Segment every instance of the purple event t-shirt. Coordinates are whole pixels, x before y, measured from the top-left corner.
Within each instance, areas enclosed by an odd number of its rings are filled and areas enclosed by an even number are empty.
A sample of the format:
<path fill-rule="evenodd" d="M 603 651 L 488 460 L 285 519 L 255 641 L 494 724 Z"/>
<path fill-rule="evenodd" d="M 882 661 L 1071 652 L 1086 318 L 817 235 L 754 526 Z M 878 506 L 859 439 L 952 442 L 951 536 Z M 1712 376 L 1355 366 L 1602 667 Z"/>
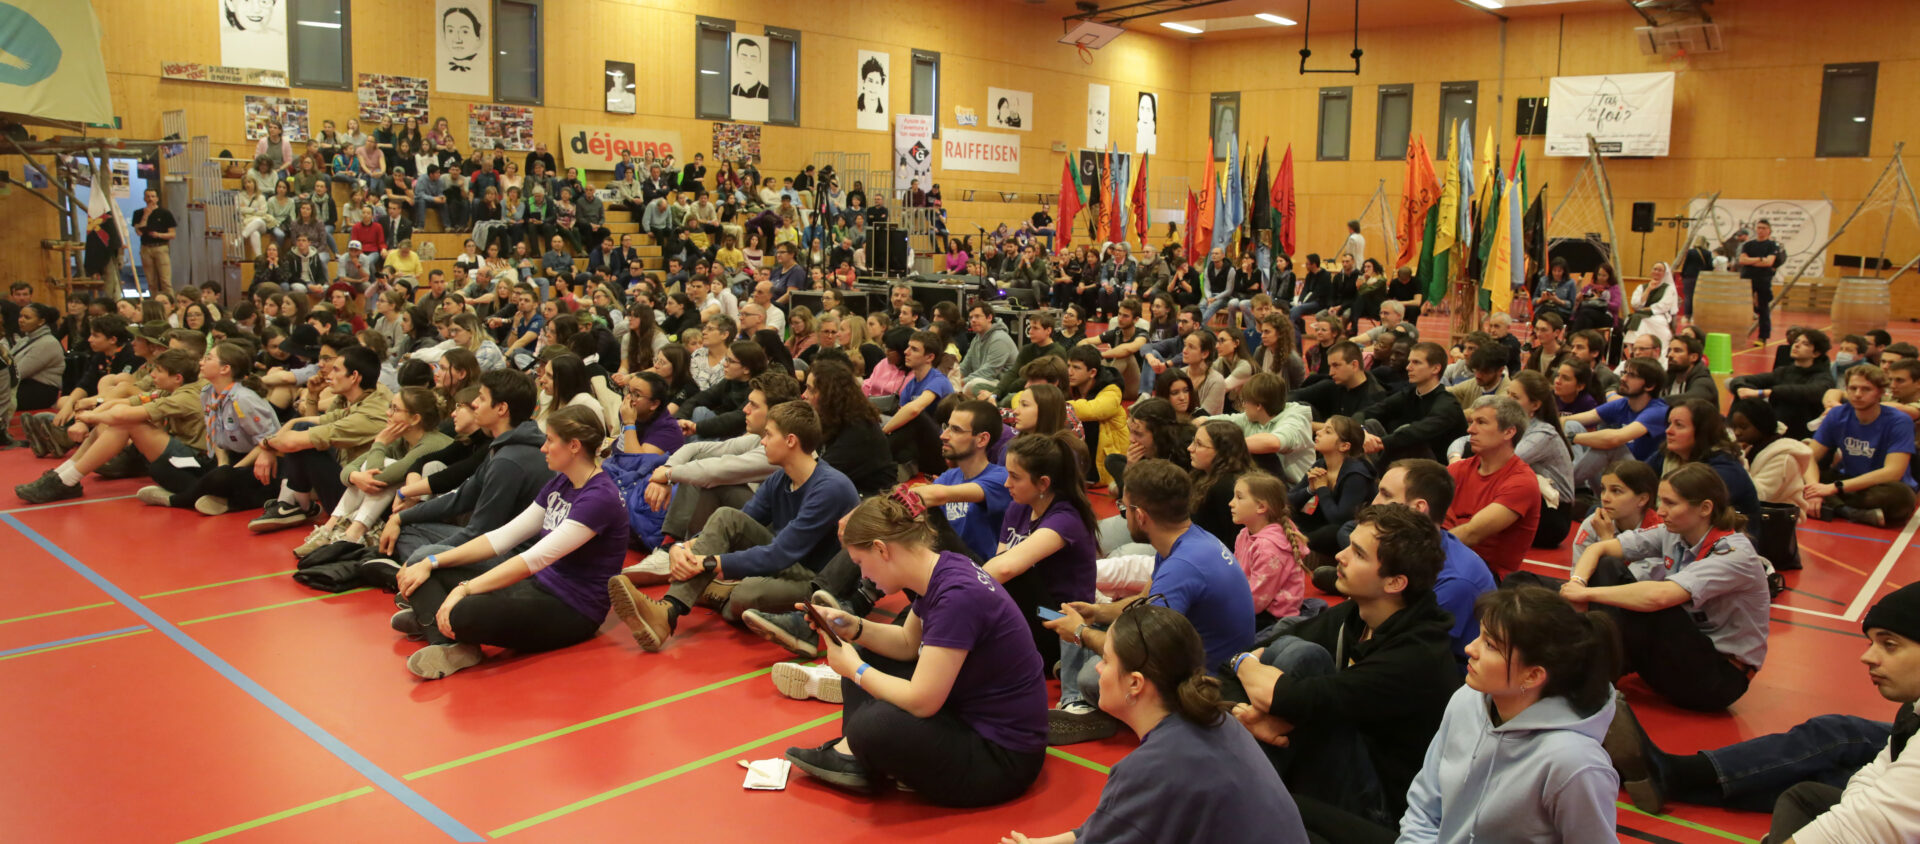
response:
<path fill-rule="evenodd" d="M 533 574 L 535 582 L 590 619 L 604 619 L 611 608 L 606 585 L 609 578 L 619 573 L 625 559 L 630 531 L 627 508 L 613 479 L 604 472 L 597 472 L 582 486 L 576 489 L 565 474 L 556 474 L 536 495 L 533 501 L 544 508 L 541 530 L 536 542 L 567 521 L 579 522 L 596 534 L 570 553 Z"/>
<path fill-rule="evenodd" d="M 1010 549 L 1026 539 L 1039 529 L 1052 529 L 1065 543 L 1064 547 L 1037 562 L 1031 570 L 1040 576 L 1052 600 L 1063 603 L 1070 601 L 1093 602 L 1096 596 L 1096 545 L 1086 525 L 1070 503 L 1056 498 L 1038 520 L 1032 519 L 1032 512 L 1027 505 L 1015 503 L 1010 506 L 1004 519 L 1001 541 Z"/>
<path fill-rule="evenodd" d="M 641 446 L 652 445 L 671 455 L 685 444 L 685 436 L 673 414 L 666 412 L 663 407 L 645 428 L 636 431 Z"/>
<path fill-rule="evenodd" d="M 926 592 L 911 608 L 923 623 L 922 645 L 965 650 L 966 656 L 942 708 L 953 713 L 984 738 L 1014 752 L 1037 752 L 1046 748 L 1048 695 L 1041 659 L 1026 621 L 1004 588 L 962 554 L 941 551 L 930 577 Z"/>

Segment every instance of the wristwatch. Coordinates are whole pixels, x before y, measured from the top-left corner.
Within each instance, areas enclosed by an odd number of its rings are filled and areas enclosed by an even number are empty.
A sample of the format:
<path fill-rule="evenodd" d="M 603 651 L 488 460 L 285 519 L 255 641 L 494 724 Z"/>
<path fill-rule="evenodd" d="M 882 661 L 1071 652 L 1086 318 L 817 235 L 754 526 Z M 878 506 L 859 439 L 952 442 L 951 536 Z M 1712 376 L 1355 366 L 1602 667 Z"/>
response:
<path fill-rule="evenodd" d="M 1836 493 L 1844 493 L 1845 489 L 1844 485 L 1845 483 L 1844 479 L 1835 481 L 1834 485 Z"/>

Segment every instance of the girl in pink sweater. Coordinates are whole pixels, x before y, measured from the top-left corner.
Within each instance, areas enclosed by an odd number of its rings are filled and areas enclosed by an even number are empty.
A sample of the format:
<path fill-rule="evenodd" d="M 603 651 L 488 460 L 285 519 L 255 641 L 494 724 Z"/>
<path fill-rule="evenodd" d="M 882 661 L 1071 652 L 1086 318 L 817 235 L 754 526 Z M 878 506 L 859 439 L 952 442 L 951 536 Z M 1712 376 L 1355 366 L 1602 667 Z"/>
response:
<path fill-rule="evenodd" d="M 1234 552 L 1249 580 L 1256 617 L 1256 625 L 1263 627 L 1274 619 L 1298 615 L 1308 579 L 1298 557 L 1307 552 L 1297 532 L 1290 529 L 1287 489 L 1282 480 L 1265 472 L 1254 471 L 1242 475 L 1236 482 L 1230 508 L 1232 521 L 1243 526 L 1234 543 Z"/>

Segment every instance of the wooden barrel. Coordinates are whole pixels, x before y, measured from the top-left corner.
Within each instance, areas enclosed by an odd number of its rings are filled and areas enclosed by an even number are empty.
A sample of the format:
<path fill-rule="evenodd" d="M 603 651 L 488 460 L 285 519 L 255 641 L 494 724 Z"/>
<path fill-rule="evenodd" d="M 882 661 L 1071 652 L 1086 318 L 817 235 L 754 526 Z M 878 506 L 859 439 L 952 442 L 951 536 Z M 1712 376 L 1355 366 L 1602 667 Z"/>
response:
<path fill-rule="evenodd" d="M 1839 282 L 1830 311 L 1833 324 L 1831 335 L 1836 338 L 1849 334 L 1862 335 L 1871 330 L 1885 328 L 1892 310 L 1891 294 L 1888 282 L 1883 279 L 1856 277 L 1842 277 Z"/>
<path fill-rule="evenodd" d="M 1694 292 L 1692 324 L 1707 333 L 1724 333 L 1737 341 L 1744 337 L 1755 320 L 1750 282 L 1733 273 L 1709 271 L 1699 274 Z"/>

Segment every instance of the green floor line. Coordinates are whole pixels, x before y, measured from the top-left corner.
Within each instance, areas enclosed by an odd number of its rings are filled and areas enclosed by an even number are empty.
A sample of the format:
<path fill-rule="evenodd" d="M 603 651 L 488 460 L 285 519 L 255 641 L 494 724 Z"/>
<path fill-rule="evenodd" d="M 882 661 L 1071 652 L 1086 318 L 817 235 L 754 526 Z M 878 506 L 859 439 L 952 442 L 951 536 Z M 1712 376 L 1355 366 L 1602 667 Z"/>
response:
<path fill-rule="evenodd" d="M 186 839 L 180 844 L 200 844 L 255 828 L 283 819 L 375 792 L 370 785 L 317 800 L 308 804 L 261 817 L 190 839 Z"/>
<path fill-rule="evenodd" d="M 1 620 L 0 625 L 43 618 L 116 605 L 111 601 L 103 602 L 50 611 Z"/>
<path fill-rule="evenodd" d="M 566 805 L 534 817 L 490 831 L 488 837 L 499 838 L 633 792 L 651 785 L 668 780 L 765 745 L 837 720 L 842 717 L 840 710 L 830 714 L 702 758 L 686 764 Z"/>
<path fill-rule="evenodd" d="M 213 583 L 152 593 L 138 596 L 142 599 L 148 599 L 168 596 L 236 584 L 291 575 L 299 569 L 293 569 Z"/>
<path fill-rule="evenodd" d="M 1110 775 L 1111 768 L 1076 755 L 1059 750 L 1050 746 L 1045 753 L 1049 755 L 1094 771 L 1103 775 Z"/>
<path fill-rule="evenodd" d="M 1759 844 L 1758 840 L 1749 838 L 1730 832 L 1667 814 L 1651 814 L 1643 811 L 1626 802 L 1616 802 L 1617 807 L 1630 813 L 1652 818 L 1685 828 L 1709 834 L 1742 844 Z"/>
<path fill-rule="evenodd" d="M 342 592 L 315 596 L 258 607 L 223 613 L 179 622 L 175 624 L 182 627 L 217 620 L 309 603 L 369 591 L 368 586 Z"/>
<path fill-rule="evenodd" d="M 144 629 L 108 636 L 104 636 L 83 641 L 51 646 L 39 649 L 0 656 L 0 661 L 4 661 L 22 657 L 28 656 L 119 639 L 151 632 L 151 628 Z"/>

